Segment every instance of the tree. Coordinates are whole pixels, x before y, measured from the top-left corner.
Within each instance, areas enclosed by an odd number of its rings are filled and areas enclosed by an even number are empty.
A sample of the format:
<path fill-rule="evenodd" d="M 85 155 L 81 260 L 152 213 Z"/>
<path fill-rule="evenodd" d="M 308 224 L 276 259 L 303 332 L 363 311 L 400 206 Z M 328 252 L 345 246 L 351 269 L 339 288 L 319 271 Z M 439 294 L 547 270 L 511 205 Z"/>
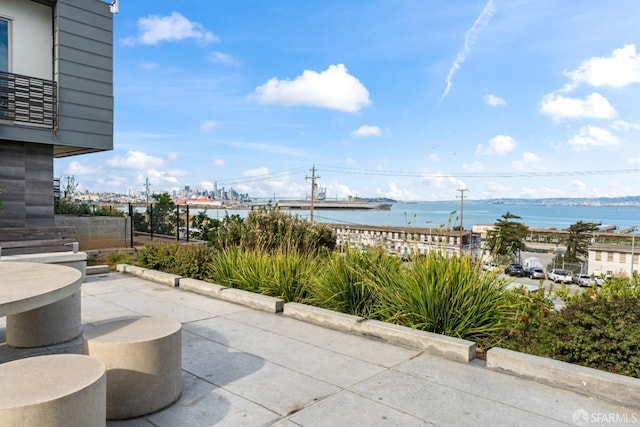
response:
<path fill-rule="evenodd" d="M 588 249 L 593 231 L 598 230 L 599 223 L 578 221 L 578 222 L 572 225 L 568 229 L 568 234 L 564 241 L 567 247 L 564 258 L 565 262 L 583 262 L 588 255 Z"/>
<path fill-rule="evenodd" d="M 164 193 L 162 194 L 154 194 L 153 197 L 156 202 L 152 204 L 152 212 L 147 212 L 147 216 L 151 216 L 152 220 L 151 223 L 153 228 L 153 232 L 162 235 L 174 235 L 176 231 L 177 227 L 175 216 L 175 212 L 176 206 L 168 193 Z"/>
<path fill-rule="evenodd" d="M 520 251 L 526 248 L 524 241 L 529 229 L 525 224 L 515 221 L 522 218 L 508 212 L 498 219 L 497 218 L 494 228 L 487 233 L 486 245 L 493 256 L 507 256 L 513 259 Z"/>

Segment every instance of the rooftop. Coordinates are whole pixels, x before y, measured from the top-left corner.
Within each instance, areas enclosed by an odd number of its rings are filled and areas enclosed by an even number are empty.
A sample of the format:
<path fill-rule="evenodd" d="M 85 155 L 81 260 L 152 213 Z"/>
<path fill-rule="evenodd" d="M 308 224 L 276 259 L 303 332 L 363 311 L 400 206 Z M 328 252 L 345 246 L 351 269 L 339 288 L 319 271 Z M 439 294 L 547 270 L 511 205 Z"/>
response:
<path fill-rule="evenodd" d="M 300 426 L 382 425 L 389 426 L 435 425 L 440 426 L 483 425 L 552 426 L 583 425 L 584 416 L 612 416 L 629 421 L 640 422 L 638 411 L 598 399 L 487 369 L 483 361 L 475 360 L 468 364 L 449 360 L 425 352 L 321 327 L 280 315 L 272 314 L 155 283 L 128 274 L 110 273 L 88 277 L 82 288 L 82 316 L 83 328 L 125 316 L 140 315 L 169 317 L 182 322 L 183 392 L 181 398 L 168 408 L 135 420 L 107 423 L 113 426 Z M 55 346 L 33 349 L 14 349 L 5 344 L 5 320 L 0 317 L 0 363 L 28 356 L 52 353 L 81 353 L 81 338 Z"/>

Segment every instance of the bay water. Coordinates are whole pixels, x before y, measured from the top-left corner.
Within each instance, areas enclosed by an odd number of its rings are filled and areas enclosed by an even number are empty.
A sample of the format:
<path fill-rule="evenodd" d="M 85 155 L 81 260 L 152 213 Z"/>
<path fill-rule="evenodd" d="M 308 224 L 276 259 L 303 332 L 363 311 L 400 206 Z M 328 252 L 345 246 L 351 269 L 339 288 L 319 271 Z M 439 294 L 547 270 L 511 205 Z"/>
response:
<path fill-rule="evenodd" d="M 493 224 L 507 212 L 521 217 L 520 221 L 529 227 L 538 228 L 552 228 L 563 229 L 579 221 L 601 223 L 602 227 L 616 226 L 621 230 L 640 225 L 640 206 L 603 206 L 562 204 L 554 205 L 527 204 L 523 202 L 513 204 L 484 201 L 465 200 L 462 211 L 464 228 L 469 229 L 474 225 Z M 314 210 L 314 221 L 350 225 L 359 225 L 417 227 L 424 228 L 444 226 L 459 226 L 461 207 L 459 201 L 438 201 L 436 202 L 394 203 L 390 210 Z M 235 210 L 211 209 L 206 212 L 209 217 L 222 219 L 226 213 L 230 215 L 237 214 L 245 218 L 249 210 Z M 306 210 L 291 210 L 292 214 L 308 219 L 311 213 Z"/>

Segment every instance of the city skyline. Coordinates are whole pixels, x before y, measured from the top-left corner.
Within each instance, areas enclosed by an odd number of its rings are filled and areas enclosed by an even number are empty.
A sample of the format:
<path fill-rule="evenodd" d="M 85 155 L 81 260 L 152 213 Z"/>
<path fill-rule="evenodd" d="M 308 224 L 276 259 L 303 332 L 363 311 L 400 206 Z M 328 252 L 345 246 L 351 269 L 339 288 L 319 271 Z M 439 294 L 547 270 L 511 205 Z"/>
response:
<path fill-rule="evenodd" d="M 640 4 L 631 0 L 568 2 L 545 0 L 423 2 L 416 0 L 362 2 L 334 0 L 301 4 L 288 0 L 265 4 L 255 1 L 215 3 L 203 2 L 123 1 L 114 19 L 114 151 L 55 160 L 55 176 L 74 175 L 82 190 L 123 192 L 141 190 L 147 177 L 154 192 L 171 191 L 186 187 L 211 190 L 214 183 L 256 197 L 300 197 L 310 194 L 309 175 L 315 165 L 320 183 L 331 197 L 385 197 L 401 200 L 451 200 L 464 188 L 468 199 L 575 197 L 613 197 L 638 195 L 640 114 L 635 101 L 640 93 L 640 54 L 635 43 L 640 34 L 634 19 L 640 14 Z"/>

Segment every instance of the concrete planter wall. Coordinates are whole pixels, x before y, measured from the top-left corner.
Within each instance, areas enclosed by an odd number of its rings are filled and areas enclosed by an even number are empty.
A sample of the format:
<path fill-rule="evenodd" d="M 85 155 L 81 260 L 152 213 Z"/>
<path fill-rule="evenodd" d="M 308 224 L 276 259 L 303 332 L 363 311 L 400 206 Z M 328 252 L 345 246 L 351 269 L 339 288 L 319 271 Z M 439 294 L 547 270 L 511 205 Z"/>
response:
<path fill-rule="evenodd" d="M 130 217 L 88 216 L 55 215 L 55 222 L 56 226 L 75 226 L 80 250 L 83 251 L 99 249 L 120 248 L 130 247 L 131 238 L 130 231 Z"/>

